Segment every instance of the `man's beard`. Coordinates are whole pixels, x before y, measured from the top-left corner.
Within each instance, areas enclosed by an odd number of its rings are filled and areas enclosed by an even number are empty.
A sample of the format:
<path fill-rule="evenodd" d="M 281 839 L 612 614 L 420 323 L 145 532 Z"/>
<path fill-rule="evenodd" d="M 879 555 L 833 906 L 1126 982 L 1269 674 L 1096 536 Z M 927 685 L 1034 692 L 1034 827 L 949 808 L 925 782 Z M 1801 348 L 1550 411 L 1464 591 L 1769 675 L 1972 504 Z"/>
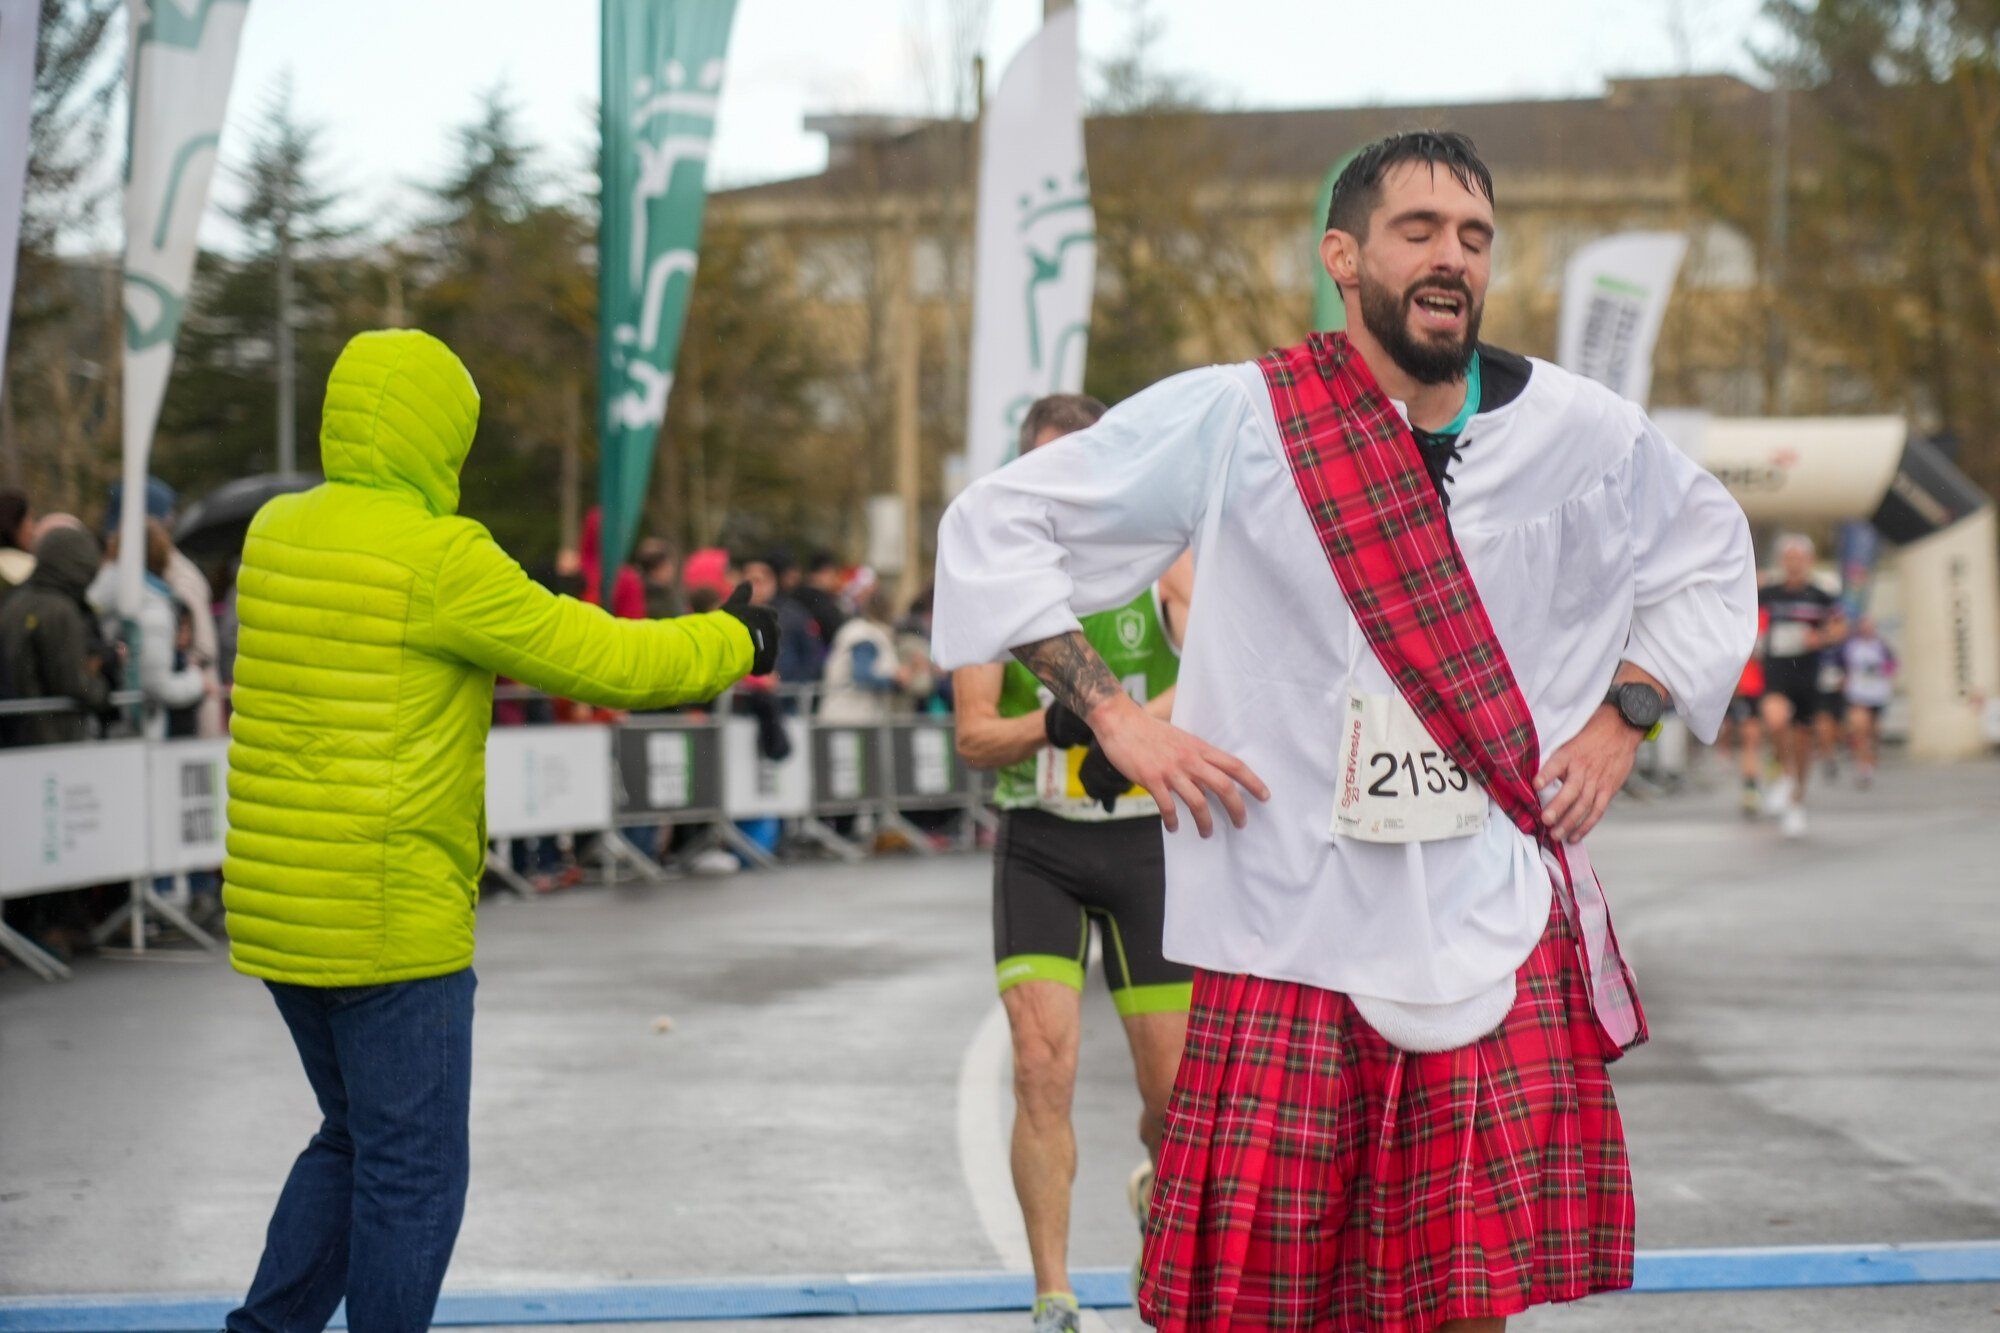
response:
<path fill-rule="evenodd" d="M 1399 295 L 1384 285 L 1372 282 L 1364 272 L 1359 279 L 1361 314 L 1364 326 L 1402 371 L 1421 384 L 1432 385 L 1455 381 L 1465 376 L 1477 343 L 1484 307 L 1475 304 L 1469 287 L 1462 282 L 1425 277 Z M 1467 312 L 1465 337 L 1460 343 L 1442 344 L 1420 339 L 1409 332 L 1410 311 L 1418 294 L 1427 291 L 1450 291 L 1462 297 Z"/>

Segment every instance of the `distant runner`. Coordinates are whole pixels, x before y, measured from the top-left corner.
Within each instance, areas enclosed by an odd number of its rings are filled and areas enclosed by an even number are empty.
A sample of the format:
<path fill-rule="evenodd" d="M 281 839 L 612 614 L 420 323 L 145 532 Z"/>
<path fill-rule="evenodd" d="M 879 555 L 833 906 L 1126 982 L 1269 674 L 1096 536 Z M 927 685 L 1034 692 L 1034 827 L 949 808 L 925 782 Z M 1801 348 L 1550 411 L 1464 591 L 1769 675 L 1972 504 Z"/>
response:
<path fill-rule="evenodd" d="M 1764 656 L 1765 692 L 1761 707 L 1763 720 L 1776 750 L 1783 771 L 1766 804 L 1765 813 L 1779 817 L 1785 837 L 1802 838 L 1808 829 L 1804 804 L 1813 748 L 1812 725 L 1823 704 L 1820 674 L 1822 653 L 1839 642 L 1846 628 L 1837 597 L 1810 579 L 1815 547 L 1809 537 L 1792 533 L 1781 542 L 1779 577 L 1759 589 L 1759 607 L 1768 614 Z"/>
<path fill-rule="evenodd" d="M 1864 789 L 1872 785 L 1877 765 L 1880 718 L 1893 697 L 1898 661 L 1889 644 L 1880 637 L 1874 616 L 1862 614 L 1854 633 L 1842 644 L 1849 737 L 1857 764 L 1857 783 Z"/>

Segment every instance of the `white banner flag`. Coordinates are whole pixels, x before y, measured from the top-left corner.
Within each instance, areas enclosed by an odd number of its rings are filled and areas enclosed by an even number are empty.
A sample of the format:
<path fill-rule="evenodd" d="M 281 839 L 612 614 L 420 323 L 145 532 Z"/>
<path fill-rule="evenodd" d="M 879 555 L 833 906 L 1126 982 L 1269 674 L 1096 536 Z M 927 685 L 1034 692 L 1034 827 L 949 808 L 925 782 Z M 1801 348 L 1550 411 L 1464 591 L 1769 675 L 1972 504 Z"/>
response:
<path fill-rule="evenodd" d="M 127 617 L 134 613 L 141 589 L 146 481 L 151 443 L 169 377 L 196 256 L 198 225 L 207 201 L 248 0 L 127 0 L 129 33 L 127 85 L 131 107 L 125 195 L 123 471 L 119 603 Z"/>
<path fill-rule="evenodd" d="M 1650 392 L 1655 344 L 1687 245 L 1686 237 L 1676 233 L 1634 232 L 1612 236 L 1583 247 L 1571 260 L 1565 272 L 1559 330 L 1558 364 L 1605 385 L 1644 407 Z"/>
<path fill-rule="evenodd" d="M 1052 17 L 1010 64 L 983 115 L 976 238 L 976 263 L 965 482 L 983 476 L 1014 455 L 1019 424 L 1029 404 L 1045 394 L 1081 390 L 1095 271 L 1095 234 L 1085 166 L 1076 12 L 1073 7 Z"/>
<path fill-rule="evenodd" d="M 16 271 L 29 144 L 30 113 L 39 23 L 39 0 L 0 0 L 0 395 L 5 393 L 4 372 Z"/>

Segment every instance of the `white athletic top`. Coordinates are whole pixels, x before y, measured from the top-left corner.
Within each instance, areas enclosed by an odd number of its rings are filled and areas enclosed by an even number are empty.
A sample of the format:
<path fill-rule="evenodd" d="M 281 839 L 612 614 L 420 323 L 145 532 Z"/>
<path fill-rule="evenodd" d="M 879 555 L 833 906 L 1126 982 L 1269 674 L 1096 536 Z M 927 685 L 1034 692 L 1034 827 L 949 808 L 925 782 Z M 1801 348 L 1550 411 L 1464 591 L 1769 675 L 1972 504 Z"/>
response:
<path fill-rule="evenodd" d="M 946 668 L 1002 660 L 1011 648 L 1078 629 L 1077 615 L 1128 602 L 1191 544 L 1196 582 L 1172 721 L 1250 764 L 1272 792 L 1238 831 L 1217 811 L 1217 833 L 1204 841 L 1187 818 L 1166 841 L 1166 956 L 1184 963 L 1418 1005 L 1458 1004 L 1504 987 L 1546 928 L 1552 887 L 1535 843 L 1492 807 L 1482 834 L 1400 846 L 1334 836 L 1337 734 L 1350 690 L 1395 693 L 1342 596 L 1294 487 L 1261 371 L 1245 363 L 1185 372 L 1133 396 L 1091 428 L 1034 451 L 974 483 L 950 507 L 940 527 L 933 655 Z M 1469 424 L 1449 488 L 1451 525 L 1532 712 L 1544 757 L 1580 730 L 1604 699 L 1621 658 L 1660 678 L 1695 734 L 1712 740 L 1755 637 L 1756 599 L 1752 545 L 1743 513 L 1721 485 L 1666 440 L 1634 404 L 1552 365 L 1536 361 L 1522 394 Z"/>

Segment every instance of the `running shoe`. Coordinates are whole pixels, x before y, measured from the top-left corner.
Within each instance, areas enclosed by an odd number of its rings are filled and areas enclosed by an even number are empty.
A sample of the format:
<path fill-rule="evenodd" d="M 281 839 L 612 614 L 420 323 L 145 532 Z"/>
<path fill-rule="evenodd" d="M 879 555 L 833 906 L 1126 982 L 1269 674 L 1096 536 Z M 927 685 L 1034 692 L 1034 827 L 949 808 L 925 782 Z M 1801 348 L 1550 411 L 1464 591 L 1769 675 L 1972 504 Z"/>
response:
<path fill-rule="evenodd" d="M 1155 1178 L 1155 1167 L 1149 1159 L 1136 1168 L 1128 1179 L 1128 1202 L 1138 1223 L 1143 1239 Z M 1128 1273 L 1128 1286 L 1135 1304 L 1143 1275 L 1143 1246 L 1142 1251 L 1134 1260 Z"/>
<path fill-rule="evenodd" d="M 1769 816 L 1782 816 L 1791 808 L 1795 787 L 1793 781 L 1789 776 L 1782 776 L 1765 789 L 1762 805 L 1763 813 Z"/>
<path fill-rule="evenodd" d="M 1081 1333 L 1080 1308 L 1074 1295 L 1066 1292 L 1040 1295 L 1036 1299 L 1033 1315 L 1032 1333 Z"/>
<path fill-rule="evenodd" d="M 1761 791 L 1755 779 L 1745 779 L 1742 785 L 1740 801 L 1741 814 L 1746 818 L 1753 819 L 1759 816 L 1762 811 Z"/>
<path fill-rule="evenodd" d="M 1784 838 L 1796 840 L 1804 837 L 1807 831 L 1807 818 L 1803 805 L 1793 804 L 1786 808 L 1781 819 L 1781 828 Z"/>
<path fill-rule="evenodd" d="M 1128 1202 L 1141 1229 L 1145 1228 L 1155 1176 L 1155 1168 L 1151 1161 L 1146 1161 L 1137 1166 L 1129 1177 L 1127 1186 Z"/>
<path fill-rule="evenodd" d="M 1856 779 L 1856 784 L 1859 789 L 1865 791 L 1872 787 L 1875 775 L 1875 771 L 1872 765 L 1863 765 L 1858 768 Z"/>

